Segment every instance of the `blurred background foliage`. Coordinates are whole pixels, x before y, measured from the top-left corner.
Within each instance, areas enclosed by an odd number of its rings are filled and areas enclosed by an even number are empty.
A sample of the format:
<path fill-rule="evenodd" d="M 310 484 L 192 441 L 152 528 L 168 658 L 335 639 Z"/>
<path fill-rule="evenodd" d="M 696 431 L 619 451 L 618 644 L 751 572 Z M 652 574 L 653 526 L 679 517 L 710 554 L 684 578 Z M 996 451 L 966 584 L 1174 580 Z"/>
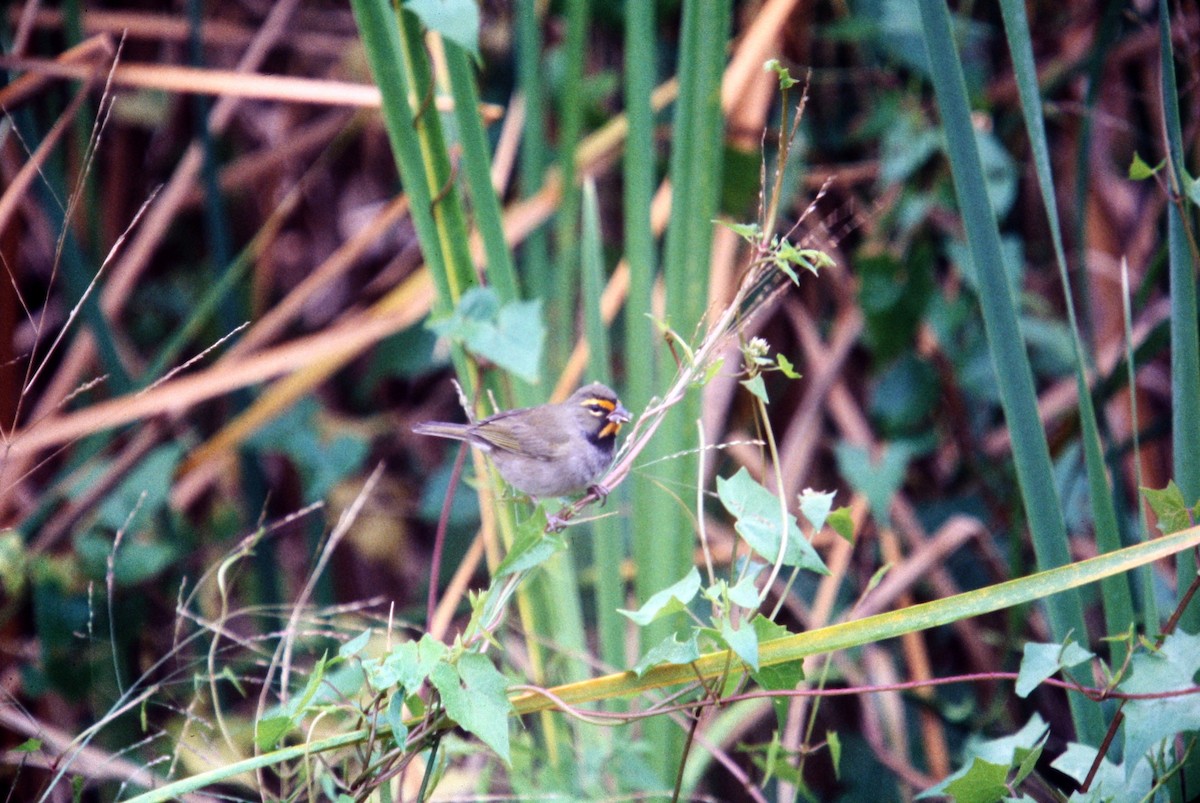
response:
<path fill-rule="evenodd" d="M 478 54 L 429 40 L 422 115 L 427 177 L 400 180 L 387 103 L 403 86 L 383 82 L 383 115 L 355 15 L 341 3 L 194 0 L 173 4 L 74 2 L 9 4 L 0 18 L 7 82 L 0 92 L 0 256 L 0 527 L 0 748 L 39 738 L 45 753 L 6 754 L 19 800 L 40 794 L 85 733 L 87 750 L 71 766 L 88 799 L 107 799 L 144 764 L 171 755 L 174 774 L 193 774 L 248 749 L 262 666 L 330 531 L 378 464 L 383 472 L 307 600 L 302 651 L 313 659 L 369 624 L 399 623 L 449 639 L 467 620 L 466 588 L 482 586 L 501 553 L 470 468 L 452 494 L 441 567 L 431 570 L 435 528 L 450 488 L 455 449 L 410 434 L 413 422 L 462 417 L 450 373 L 508 406 L 538 403 L 595 377 L 613 382 L 635 414 L 668 387 L 675 363 L 655 319 L 690 339 L 703 315 L 731 298 L 746 258 L 744 242 L 711 220 L 753 221 L 778 156 L 774 131 L 785 108 L 764 60 L 776 57 L 807 81 L 807 100 L 785 179 L 779 229 L 833 256 L 836 266 L 790 290 L 747 326 L 804 375 L 765 378 L 788 500 L 807 487 L 834 490 L 857 524 L 853 546 L 826 529 L 813 539 L 837 579 L 802 578 L 784 598 L 780 620 L 794 633 L 848 617 L 880 567 L 922 567 L 893 598 L 896 608 L 1032 573 L 1036 565 L 1002 404 L 1009 375 L 997 374 L 980 309 L 987 296 L 960 213 L 919 5 L 899 0 L 593 3 L 484 0 L 478 7 Z M 1025 4 L 1067 267 L 1120 542 L 1150 537 L 1136 489 L 1178 480 L 1189 503 L 1198 497 L 1193 457 L 1180 454 L 1179 381 L 1177 275 L 1194 279 L 1193 205 L 1173 213 L 1164 141 L 1158 5 L 1136 1 Z M 677 580 L 695 558 L 696 424 L 721 448 L 705 458 L 704 477 L 770 473 L 752 400 L 727 371 L 690 396 L 609 508 L 618 515 L 571 531 L 571 550 L 535 579 L 503 635 L 510 676 L 546 685 L 630 667 L 670 626 L 638 638 L 613 614 Z M 784 749 L 798 751 L 829 730 L 840 734 L 840 773 L 824 750 L 765 783 L 763 750 L 777 723 L 771 704 L 741 706 L 708 724 L 685 788 L 708 798 L 901 800 L 947 776 L 971 735 L 1016 732 L 1036 710 L 1052 727 L 1043 783 L 1072 788 L 1048 763 L 1076 727 L 1063 694 L 1040 691 L 1025 701 L 987 683 L 790 707 Z M 1001 14 L 993 4 L 965 2 L 951 8 L 987 197 L 998 221 L 1000 266 L 1024 337 L 1071 560 L 1099 552 L 1075 374 L 1079 361 Z M 549 789 L 586 799 L 670 790 L 686 729 L 666 717 L 608 732 L 532 717 L 516 730 L 512 772 L 503 773 L 465 744 L 454 749 L 439 794 Z M 837 656 L 826 685 L 878 683 L 1017 667 L 1023 642 L 1061 639 L 1035 606 L 967 621 Z M 1183 164 L 1195 164 L 1200 11 L 1171 5 Z M 1180 574 L 1164 564 L 1128 580 L 1143 633 L 1174 608 Z M 178 750 L 184 720 L 210 718 L 217 707 L 246 744 Z M 715 554 L 729 567 L 735 538 L 715 505 L 705 509 Z M 209 580 L 244 537 L 267 530 L 217 593 Z M 1097 588 L 1080 596 L 1091 648 L 1106 651 Z M 216 665 L 195 636 L 217 621 L 227 630 Z M 231 680 L 202 707 L 192 689 L 218 671 Z M 135 677 L 155 684 L 155 696 L 120 710 Z M 437 581 L 439 609 L 427 622 L 429 583 Z M 489 288 L 457 303 L 485 271 Z"/>

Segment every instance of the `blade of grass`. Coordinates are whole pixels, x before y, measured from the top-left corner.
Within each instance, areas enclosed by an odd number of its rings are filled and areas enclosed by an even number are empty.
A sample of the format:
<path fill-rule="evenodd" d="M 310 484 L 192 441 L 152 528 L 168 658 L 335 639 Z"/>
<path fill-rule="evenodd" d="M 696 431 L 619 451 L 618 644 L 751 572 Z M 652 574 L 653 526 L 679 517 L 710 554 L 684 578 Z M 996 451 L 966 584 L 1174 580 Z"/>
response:
<path fill-rule="evenodd" d="M 536 0 L 516 0 L 514 21 L 516 56 L 517 82 L 525 104 L 525 119 L 520 149 L 518 181 L 522 197 L 529 198 L 542 188 L 550 161 L 550 154 L 547 146 L 545 89 L 543 83 L 540 23 Z M 552 293 L 552 273 L 550 267 L 548 232 L 544 227 L 540 227 L 526 237 L 521 254 L 521 272 L 531 297 L 548 300 Z M 548 309 L 548 324 L 552 323 L 554 310 Z"/>
<path fill-rule="evenodd" d="M 722 132 L 721 86 L 732 6 L 728 0 L 690 0 L 683 5 L 680 48 L 676 71 L 680 82 L 680 95 L 673 124 L 670 175 L 673 202 L 667 231 L 663 264 L 668 324 L 688 342 L 697 334 L 707 303 L 708 274 L 712 242 L 712 220 L 716 215 L 722 170 Z M 686 491 L 697 479 L 697 460 L 695 454 L 667 460 L 657 474 L 668 492 L 657 492 L 644 509 L 635 509 L 634 557 L 638 570 L 635 586 L 640 601 L 680 579 L 692 564 L 694 538 L 689 518 L 682 514 L 671 494 L 691 500 L 692 494 Z M 694 424 L 700 417 L 700 396 L 694 389 L 665 419 L 646 458 L 650 459 L 686 452 L 694 446 Z M 654 751 L 653 765 L 662 778 L 674 778 L 684 735 L 666 718 L 647 722 L 645 734 Z M 671 631 L 670 617 L 642 629 L 642 649 L 660 642 Z M 670 376 L 675 372 L 670 349 L 658 348 L 659 376 Z"/>
<path fill-rule="evenodd" d="M 552 294 L 545 300 L 550 331 L 575 331 L 578 302 L 579 223 L 581 190 L 578 184 L 575 151 L 583 129 L 583 120 L 586 109 L 583 87 L 589 8 L 589 0 L 566 0 L 564 10 L 566 32 L 560 55 L 562 80 L 558 88 L 556 154 L 562 185 L 561 203 L 556 219 L 554 247 Z M 565 338 L 551 338 L 547 345 L 547 363 L 556 373 L 564 366 L 570 351 L 570 341 Z"/>
<path fill-rule="evenodd" d="M 625 606 L 625 589 L 621 568 L 625 564 L 624 530 L 619 519 L 607 517 L 595 521 L 591 527 L 594 538 L 592 546 L 597 627 L 601 658 L 608 666 L 617 667 L 625 665 L 625 619 L 616 612 Z M 582 204 L 582 231 L 581 254 L 583 307 L 586 339 L 589 352 L 589 378 L 613 386 L 608 330 L 601 313 L 601 299 L 604 283 L 604 262 L 602 248 L 602 232 L 595 184 L 590 178 L 585 180 Z"/>
<path fill-rule="evenodd" d="M 1167 240 L 1170 283 L 1171 317 L 1172 448 L 1174 478 L 1189 506 L 1200 499 L 1200 460 L 1195 455 L 1196 444 L 1200 442 L 1200 332 L 1198 328 L 1195 239 L 1183 209 L 1189 204 L 1181 182 L 1188 175 L 1184 161 L 1184 144 L 1174 63 L 1169 4 L 1164 0 L 1159 0 L 1159 20 L 1161 75 L 1161 98 L 1167 154 L 1166 174 L 1171 197 L 1168 206 Z M 1197 573 L 1194 561 L 1180 560 L 1177 567 L 1178 588 L 1185 589 Z M 1180 626 L 1189 632 L 1200 630 L 1200 607 L 1191 606 L 1180 621 Z"/>
<path fill-rule="evenodd" d="M 997 221 L 988 196 L 961 65 L 955 45 L 949 11 L 944 0 L 921 0 L 920 9 L 924 39 L 930 62 L 931 77 L 940 110 L 955 190 L 980 288 L 980 298 L 985 330 L 1006 421 L 1010 429 L 1016 472 L 1038 566 L 1043 571 L 1070 563 L 1067 537 L 1046 438 L 1039 421 L 1033 377 L 1003 267 L 1003 258 Z M 1062 642 L 1073 633 L 1078 638 L 1087 638 L 1081 598 L 1073 589 L 1045 602 L 1052 638 Z M 1089 701 L 1069 698 L 1078 740 L 1097 745 L 1105 733 L 1098 708 Z"/>
<path fill-rule="evenodd" d="M 1034 164 L 1048 221 L 1071 333 L 1085 463 L 1089 488 L 1089 497 L 1098 549 L 1104 552 L 1120 549 L 1121 541 L 1112 489 L 1109 485 L 1095 409 L 1087 378 L 1088 359 L 1083 347 L 1063 245 L 1061 224 L 1055 199 L 1054 184 L 1028 23 L 1024 4 L 1019 0 L 1002 0 L 1001 7 L 1006 34 L 1021 102 L 1026 131 L 1034 157 Z M 1107 633 L 1112 636 L 1125 632 L 1134 618 L 1132 594 L 1126 577 L 1114 576 L 1101 583 Z M 1125 641 L 1109 641 L 1113 665 L 1121 665 L 1127 651 Z M 1143 621 L 1143 629 L 1148 633 L 1156 632 L 1159 624 L 1155 621 Z"/>

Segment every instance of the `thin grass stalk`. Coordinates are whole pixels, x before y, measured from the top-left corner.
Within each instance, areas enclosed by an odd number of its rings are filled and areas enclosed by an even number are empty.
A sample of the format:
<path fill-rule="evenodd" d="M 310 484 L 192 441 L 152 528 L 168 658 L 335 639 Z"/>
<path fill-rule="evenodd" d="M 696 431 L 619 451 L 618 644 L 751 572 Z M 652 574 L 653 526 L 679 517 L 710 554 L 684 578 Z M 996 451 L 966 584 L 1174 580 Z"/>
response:
<path fill-rule="evenodd" d="M 467 52 L 454 42 L 444 39 L 443 44 L 459 139 L 463 149 L 462 156 L 463 175 L 471 198 L 474 223 L 480 234 L 484 248 L 487 282 L 495 290 L 502 304 L 521 299 L 520 287 L 511 253 L 504 238 L 503 211 L 491 179 L 491 155 L 479 107 L 479 99 L 474 68 Z"/>
<path fill-rule="evenodd" d="M 1132 453 L 1135 470 L 1135 488 L 1144 488 L 1139 427 L 1137 371 L 1138 362 L 1134 351 L 1133 319 L 1129 281 L 1128 263 L 1123 258 L 1121 271 L 1122 283 L 1122 302 L 1125 342 L 1125 353 L 1130 412 L 1130 420 L 1135 423 L 1132 429 Z M 1152 567 L 1142 567 L 1135 572 L 1140 584 L 1143 627 L 1149 633 L 1149 624 L 1161 622 L 1155 591 L 1154 571 Z M 1143 541 L 1149 535 L 1149 526 L 1145 505 L 1139 495 L 1135 500 L 1137 529 L 1143 536 Z"/>
<path fill-rule="evenodd" d="M 618 518 L 604 517 L 592 523 L 593 542 L 592 546 L 596 617 L 600 657 L 609 667 L 625 666 L 625 619 L 617 613 L 617 609 L 626 607 L 622 567 L 626 559 L 623 528 Z M 583 188 L 581 254 L 583 311 L 586 337 L 589 351 L 589 379 L 613 385 L 608 332 L 601 315 L 600 300 L 604 284 L 604 261 L 602 247 L 602 231 L 595 185 L 589 178 Z"/>
<path fill-rule="evenodd" d="M 722 116 L 720 92 L 731 13 L 729 0 L 689 0 L 683 5 L 678 71 L 680 94 L 673 125 L 670 170 L 673 202 L 666 237 L 664 264 L 668 324 L 688 342 L 697 335 L 707 302 L 713 219 L 716 215 L 722 170 Z M 666 461 L 656 473 L 664 486 L 634 532 L 633 552 L 638 571 L 635 584 L 639 601 L 681 578 L 692 564 L 694 537 L 687 515 L 681 515 L 679 498 L 691 500 L 688 490 L 697 479 L 695 454 Z M 663 422 L 650 458 L 685 452 L 694 447 L 694 422 L 700 418 L 700 397 L 694 388 Z M 661 778 L 673 778 L 679 762 L 683 733 L 666 717 L 646 722 L 645 734 L 654 751 L 653 765 Z M 667 617 L 642 629 L 643 651 L 669 635 L 673 623 Z M 674 374 L 673 354 L 660 347 L 658 376 Z"/>
<path fill-rule="evenodd" d="M 1083 448 L 1089 487 L 1089 498 L 1098 550 L 1104 552 L 1120 549 L 1121 541 L 1116 510 L 1113 499 L 1114 490 L 1108 481 L 1096 413 L 1087 378 L 1089 363 L 1081 338 L 1063 244 L 1061 224 L 1055 199 L 1054 184 L 1028 23 L 1024 4 L 1019 0 L 1002 0 L 1001 7 L 1027 134 L 1047 216 L 1071 333 Z M 1115 576 L 1100 583 L 1108 635 L 1124 633 L 1134 621 L 1134 607 L 1128 577 Z M 1109 643 L 1113 665 L 1121 665 L 1127 652 L 1127 642 L 1117 640 Z M 1158 623 L 1145 623 L 1146 632 L 1155 632 Z"/>
<path fill-rule="evenodd" d="M 562 83 L 558 88 L 556 147 L 557 162 L 561 179 L 561 200 L 556 219 L 554 248 L 552 296 L 546 300 L 549 319 L 555 327 L 550 330 L 565 333 L 574 332 L 578 299 L 579 227 L 581 195 L 576 169 L 576 149 L 582 134 L 585 109 L 583 88 L 590 0 L 565 0 L 566 34 L 561 53 Z M 566 336 L 548 339 L 548 363 L 556 372 L 564 366 L 570 353 L 571 342 Z"/>
<path fill-rule="evenodd" d="M 655 3 L 627 3 L 625 9 L 625 32 L 624 97 L 628 131 L 623 157 L 623 214 L 624 252 L 630 271 L 630 286 L 625 311 L 624 331 L 625 381 L 624 396 L 629 409 L 637 411 L 647 407 L 655 387 L 655 350 L 649 347 L 656 337 L 653 322 L 649 319 L 656 264 L 655 238 L 651 226 L 651 207 L 655 185 L 655 164 L 654 115 L 650 100 L 657 78 L 654 35 Z"/>
<path fill-rule="evenodd" d="M 432 73 L 418 21 L 412 13 L 394 10 L 386 0 L 353 0 L 352 6 L 372 72 L 383 96 L 383 116 L 404 188 L 411 199 L 411 213 L 425 260 L 438 291 L 434 311 L 447 313 L 475 279 L 469 252 L 465 217 L 455 184 L 439 117 L 433 102 Z M 467 380 L 466 370 L 459 370 L 460 380 Z M 473 386 L 463 385 L 469 396 Z M 418 106 L 410 106 L 410 97 Z"/>
<path fill-rule="evenodd" d="M 1189 506 L 1200 499 L 1200 460 L 1196 456 L 1196 446 L 1200 441 L 1200 335 L 1197 310 L 1195 238 L 1184 210 L 1190 206 L 1182 186 L 1183 177 L 1188 176 L 1184 159 L 1184 144 L 1174 63 L 1169 3 L 1159 0 L 1161 95 L 1167 155 L 1166 173 L 1169 192 L 1167 239 L 1170 284 L 1171 320 L 1172 446 L 1174 479 Z M 1195 561 L 1183 559 L 1177 563 L 1178 589 L 1186 589 L 1196 574 Z M 1182 629 L 1193 633 L 1200 630 L 1200 606 L 1191 606 L 1180 621 Z"/>
<path fill-rule="evenodd" d="M 653 287 L 656 269 L 656 245 L 651 223 L 651 206 L 656 182 L 654 120 L 651 98 L 657 79 L 655 43 L 655 2 L 626 3 L 624 35 L 624 100 L 628 126 L 627 141 L 623 156 L 623 213 L 624 251 L 630 272 L 630 285 L 624 314 L 624 397 L 630 410 L 637 412 L 647 408 L 656 386 L 656 333 L 650 317 Z M 627 542 L 632 538 L 632 522 L 648 521 L 661 501 L 661 492 L 648 482 L 637 481 L 627 484 L 614 501 L 629 504 L 631 515 L 621 521 L 622 539 Z M 602 653 L 606 661 L 612 661 L 611 646 Z M 641 555 L 649 551 L 649 544 L 642 546 Z"/>
<path fill-rule="evenodd" d="M 551 159 L 546 140 L 545 103 L 542 63 L 542 40 L 536 0 L 517 0 L 514 15 L 517 84 L 524 101 L 525 114 L 518 166 L 518 184 L 523 198 L 533 197 L 542 187 Z M 521 254 L 521 273 L 530 297 L 548 300 L 552 294 L 552 277 L 549 253 L 549 237 L 545 226 L 530 233 L 523 244 Z M 553 310 L 547 309 L 547 323 L 551 324 Z"/>
<path fill-rule="evenodd" d="M 1200 441 L 1200 332 L 1198 326 L 1196 271 L 1200 259 L 1192 215 L 1193 207 L 1182 185 L 1187 173 L 1172 39 L 1169 2 L 1159 0 L 1161 94 L 1167 155 L 1166 173 L 1169 191 L 1167 242 L 1170 295 L 1172 434 L 1173 475 L 1188 505 L 1200 500 L 1200 459 L 1196 455 L 1196 446 Z M 1181 773 L 1170 781 L 1173 788 L 1186 790 L 1192 796 L 1200 785 L 1200 752 L 1185 749 L 1186 759 Z M 1194 556 L 1179 555 L 1176 564 L 1178 594 L 1190 587 L 1196 578 L 1197 566 Z M 1177 625 L 1189 633 L 1200 631 L 1200 607 L 1192 604 L 1183 611 Z"/>
<path fill-rule="evenodd" d="M 930 64 L 931 77 L 942 118 L 955 190 L 980 288 L 980 300 L 986 334 L 1006 421 L 1009 427 L 1018 482 L 1039 569 L 1045 570 L 1070 564 L 1067 536 L 1046 439 L 1039 419 L 1032 371 L 1018 324 L 1014 301 L 1007 284 L 997 222 L 988 196 L 961 65 L 955 45 L 949 11 L 944 0 L 920 0 L 923 33 Z M 1052 639 L 1063 642 L 1070 636 L 1085 640 L 1087 631 L 1079 592 L 1071 590 L 1045 602 Z M 1070 696 L 1069 700 L 1078 740 L 1097 745 L 1105 733 L 1099 709 L 1091 702 Z"/>

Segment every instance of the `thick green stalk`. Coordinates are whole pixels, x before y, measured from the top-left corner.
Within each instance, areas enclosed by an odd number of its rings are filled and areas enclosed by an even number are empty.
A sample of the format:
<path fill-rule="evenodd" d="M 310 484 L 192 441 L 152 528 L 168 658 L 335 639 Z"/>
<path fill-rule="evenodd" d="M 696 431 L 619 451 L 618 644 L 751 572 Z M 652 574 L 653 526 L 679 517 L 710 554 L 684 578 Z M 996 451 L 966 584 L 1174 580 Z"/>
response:
<path fill-rule="evenodd" d="M 1104 553 L 1120 549 L 1121 542 L 1112 489 L 1109 484 L 1093 399 L 1087 380 L 1088 360 L 1082 343 L 1066 261 L 1052 173 L 1030 36 L 1024 5 L 1020 0 L 1003 0 L 1001 5 L 1007 37 L 1022 104 L 1024 119 L 1049 225 L 1072 336 L 1084 455 L 1089 485 L 1089 497 L 1098 548 Z M 1123 634 L 1134 622 L 1132 594 L 1127 577 L 1115 576 L 1101 583 L 1107 631 L 1111 635 Z M 1124 641 L 1113 641 L 1110 646 L 1113 665 L 1120 665 L 1127 651 Z M 1158 622 L 1143 622 L 1143 629 L 1149 633 L 1156 632 Z"/>
<path fill-rule="evenodd" d="M 944 0 L 920 0 L 920 10 L 932 80 L 942 118 L 955 189 L 979 285 L 984 326 L 1012 444 L 1019 485 L 1039 569 L 1046 570 L 1070 563 L 1067 537 L 1046 438 L 1040 422 L 1032 372 L 1018 324 L 1013 297 L 1007 285 L 997 221 L 988 196 L 961 65 L 954 42 L 950 16 Z M 1079 639 L 1087 632 L 1079 593 L 1071 589 L 1047 601 L 1046 607 L 1052 638 L 1061 642 L 1073 633 Z M 1098 745 L 1104 731 L 1099 709 L 1088 700 L 1071 697 L 1069 701 L 1079 741 Z"/>
<path fill-rule="evenodd" d="M 713 219 L 717 212 L 723 160 L 720 91 L 731 12 L 730 0 L 687 0 L 683 6 L 681 43 L 677 71 L 681 88 L 672 133 L 673 148 L 670 159 L 672 209 L 666 237 L 664 268 L 667 324 L 688 342 L 697 337 L 707 302 Z M 638 572 L 635 585 L 639 602 L 682 577 L 691 565 L 695 540 L 688 516 L 679 509 L 679 500 L 693 500 L 698 466 L 695 454 L 666 460 L 654 469 L 661 486 L 646 519 L 638 518 L 632 547 Z M 700 393 L 694 389 L 664 420 L 648 458 L 686 452 L 695 447 L 695 423 L 700 417 Z M 645 724 L 646 740 L 655 746 L 654 766 L 663 778 L 675 777 L 683 740 L 681 731 L 667 719 L 655 719 Z M 669 633 L 674 623 L 666 618 L 643 629 L 642 649 L 655 645 Z M 660 377 L 672 376 L 675 368 L 671 351 L 659 347 Z"/>

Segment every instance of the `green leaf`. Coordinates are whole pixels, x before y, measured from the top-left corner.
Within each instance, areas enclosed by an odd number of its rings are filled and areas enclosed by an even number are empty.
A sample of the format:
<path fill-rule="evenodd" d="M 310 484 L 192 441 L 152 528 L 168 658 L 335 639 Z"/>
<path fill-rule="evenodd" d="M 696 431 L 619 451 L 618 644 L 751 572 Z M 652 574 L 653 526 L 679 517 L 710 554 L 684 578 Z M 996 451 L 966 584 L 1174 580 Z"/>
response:
<path fill-rule="evenodd" d="M 778 498 L 750 477 L 749 472 L 743 467 L 731 478 L 717 478 L 718 497 L 729 513 L 735 517 L 735 528 L 755 552 L 772 564 L 778 559 L 781 541 L 781 529 L 786 528 L 787 542 L 783 558 L 783 564 L 809 569 L 822 574 L 828 574 L 828 570 L 809 542 L 805 539 L 792 515 L 782 513 Z"/>
<path fill-rule="evenodd" d="M 876 587 L 893 567 L 891 562 L 885 564 L 875 571 L 870 579 L 866 588 L 864 594 L 868 593 Z"/>
<path fill-rule="evenodd" d="M 1128 172 L 1129 178 L 1133 180 L 1143 180 L 1151 177 L 1161 170 L 1166 165 L 1166 159 L 1162 160 L 1155 166 L 1150 166 L 1135 150 Z"/>
<path fill-rule="evenodd" d="M 761 230 L 757 223 L 735 223 L 730 221 L 719 219 L 712 221 L 730 230 L 752 244 L 757 243 L 760 236 Z"/>
<path fill-rule="evenodd" d="M 343 658 L 347 658 L 358 655 L 366 646 L 369 642 L 373 629 L 369 628 L 358 636 L 341 645 L 338 652 L 339 657 Z"/>
<path fill-rule="evenodd" d="M 804 679 L 803 660 L 796 660 L 768 666 L 763 666 L 752 673 L 752 677 L 764 690 L 775 691 L 795 689 Z M 759 644 L 791 635 L 787 628 L 759 614 L 751 622 Z M 786 699 L 778 699 L 773 701 L 782 704 L 784 711 L 790 702 Z"/>
<path fill-rule="evenodd" d="M 429 326 L 440 336 L 462 343 L 468 351 L 533 384 L 539 382 L 541 358 L 545 337 L 540 300 L 512 302 L 501 306 L 492 288 L 475 286 L 464 292 L 454 311 L 449 317 L 430 322 Z"/>
<path fill-rule="evenodd" d="M 137 517 L 129 524 L 128 531 L 137 531 L 137 521 L 144 521 L 153 516 L 167 503 L 176 467 L 184 455 L 184 446 L 173 443 L 156 448 L 150 452 L 120 484 L 114 492 L 107 494 L 98 509 L 98 524 L 113 530 L 123 527 L 132 511 L 138 509 Z"/>
<path fill-rule="evenodd" d="M 395 692 L 390 699 L 385 714 L 385 720 L 391 729 L 391 735 L 397 747 L 404 749 L 408 733 L 408 729 L 403 720 L 404 696 L 401 692 Z"/>
<path fill-rule="evenodd" d="M 868 499 L 874 517 L 880 521 L 888 521 L 892 498 L 902 485 L 912 454 L 911 450 L 901 443 L 890 443 L 877 462 L 872 461 L 868 449 L 845 442 L 835 445 L 835 454 L 839 471 L 855 489 L 861 491 Z"/>
<path fill-rule="evenodd" d="M 407 696 L 418 692 L 435 665 L 443 659 L 448 649 L 442 642 L 427 633 L 418 641 L 407 641 L 395 646 L 389 655 L 379 659 L 370 659 L 363 661 L 363 667 L 374 688 L 378 690 L 399 686 Z"/>
<path fill-rule="evenodd" d="M 1026 697 L 1040 684 L 1063 668 L 1076 666 L 1092 658 L 1095 655 L 1072 641 L 1064 645 L 1055 643 L 1031 643 L 1025 644 L 1015 689 L 1019 697 Z"/>
<path fill-rule="evenodd" d="M 755 629 L 744 622 L 741 627 L 735 629 L 727 619 L 721 626 L 720 635 L 726 646 L 730 648 L 736 655 L 754 671 L 759 670 L 758 647 L 759 643 Z"/>
<path fill-rule="evenodd" d="M 1149 761 L 1143 756 L 1138 756 L 1129 770 L 1129 762 L 1115 764 L 1106 758 L 1102 759 L 1089 791 L 1089 800 L 1106 801 L 1147 800 L 1154 781 L 1154 771 Z M 1081 783 L 1087 778 L 1098 752 L 1095 747 L 1071 742 L 1064 753 L 1054 760 L 1051 766 Z"/>
<path fill-rule="evenodd" d="M 777 353 L 776 358 L 776 363 L 780 371 L 789 379 L 799 379 L 803 376 L 795 370 L 792 362 L 781 353 Z"/>
<path fill-rule="evenodd" d="M 778 59 L 771 59 L 764 63 L 764 71 L 771 71 L 775 72 L 778 78 L 780 89 L 786 90 L 797 84 L 797 80 L 792 77 L 788 69 L 780 63 Z"/>
<path fill-rule="evenodd" d="M 826 742 L 829 748 L 831 761 L 832 762 L 836 779 L 841 780 L 840 771 L 841 747 L 840 738 L 837 732 L 832 730 L 827 730 L 826 735 Z"/>
<path fill-rule="evenodd" d="M 13 749 L 14 752 L 21 753 L 31 753 L 36 752 L 42 748 L 42 741 L 31 737 Z"/>
<path fill-rule="evenodd" d="M 507 695 L 507 681 L 486 656 L 478 653 L 465 653 L 454 667 L 446 662 L 437 663 L 430 675 L 430 680 L 439 692 L 448 716 L 465 730 L 477 736 L 509 765 L 510 761 L 508 718 L 511 711 L 511 704 Z"/>
<path fill-rule="evenodd" d="M 1035 713 L 1024 727 L 1013 735 L 985 741 L 969 740 L 964 752 L 964 766 L 933 787 L 920 793 L 917 799 L 953 795 L 957 801 L 993 801 L 1001 799 L 1007 792 L 1003 789 L 997 790 L 996 781 L 997 777 L 1002 788 L 1009 769 L 1023 761 L 1028 751 L 1039 748 L 1048 734 L 1048 725 Z M 966 783 L 958 783 L 966 778 Z"/>
<path fill-rule="evenodd" d="M 1009 791 L 1006 783 L 1009 767 L 1005 764 L 997 764 L 975 757 L 965 773 L 948 784 L 944 791 L 958 803 L 994 803 L 1004 798 Z"/>
<path fill-rule="evenodd" d="M 833 530 L 850 544 L 854 544 L 855 540 L 855 536 L 853 520 L 849 507 L 842 507 L 832 511 L 827 518 L 827 522 Z"/>
<path fill-rule="evenodd" d="M 1125 755 L 1127 763 L 1145 754 L 1163 740 L 1181 732 L 1200 730 L 1200 695 L 1186 694 L 1180 696 L 1155 699 L 1132 699 L 1125 704 Z M 1195 686 L 1195 677 L 1200 668 L 1200 636 L 1178 630 L 1166 638 L 1158 652 L 1135 654 L 1131 661 L 1131 675 L 1118 687 L 1124 693 L 1160 693 L 1185 690 Z"/>
<path fill-rule="evenodd" d="M 757 374 L 748 379 L 739 383 L 765 404 L 769 404 L 769 400 L 764 381 L 761 374 Z"/>
<path fill-rule="evenodd" d="M 1169 535 L 1192 526 L 1194 511 L 1188 507 L 1181 490 L 1171 479 L 1166 487 L 1158 490 L 1147 488 L 1141 488 L 1143 495 L 1155 514 L 1158 528 L 1165 535 Z"/>
<path fill-rule="evenodd" d="M 755 578 L 763 567 L 759 564 L 754 571 L 746 575 L 733 586 L 729 588 L 728 595 L 730 602 L 747 609 L 757 609 L 760 603 L 759 592 L 755 584 Z"/>
<path fill-rule="evenodd" d="M 293 727 L 293 721 L 291 717 L 284 715 L 278 715 L 264 718 L 257 723 L 256 730 L 256 742 L 259 748 L 264 751 L 270 750 L 276 746 L 279 742 Z"/>
<path fill-rule="evenodd" d="M 645 626 L 659 618 L 672 614 L 687 611 L 687 605 L 696 595 L 700 588 L 701 580 L 698 570 L 694 565 L 686 576 L 669 587 L 654 594 L 636 611 L 622 609 L 618 611 L 640 626 Z"/>
<path fill-rule="evenodd" d="M 1014 788 L 1018 786 L 1034 771 L 1043 751 L 1045 744 L 1045 737 L 1031 749 L 1019 748 L 1015 751 L 1015 756 L 1018 760 L 1015 772 L 1010 780 L 1010 784 Z"/>
<path fill-rule="evenodd" d="M 831 511 L 835 492 L 818 492 L 806 487 L 798 496 L 799 500 L 800 511 L 809 522 L 815 531 L 820 531 L 824 526 Z"/>
<path fill-rule="evenodd" d="M 685 641 L 680 641 L 677 634 L 672 634 L 647 652 L 643 657 L 633 668 L 633 672 L 639 677 L 643 676 L 649 669 L 662 664 L 684 664 L 689 663 L 699 657 L 698 632 L 693 629 L 689 638 Z"/>
<path fill-rule="evenodd" d="M 366 438 L 342 433 L 326 435 L 321 424 L 322 407 L 316 399 L 310 397 L 301 400 L 280 416 L 257 430 L 247 441 L 249 445 L 261 451 L 282 453 L 292 460 L 302 478 L 305 501 L 310 502 L 320 501 L 344 478 L 359 469 L 370 445 Z"/>
<path fill-rule="evenodd" d="M 436 32 L 465 49 L 478 60 L 480 55 L 478 48 L 480 17 L 477 0 L 407 0 L 403 7 L 417 15 L 424 27 Z"/>
<path fill-rule="evenodd" d="M 532 517 L 520 523 L 512 548 L 495 570 L 494 576 L 498 578 L 531 569 L 543 563 L 556 553 L 566 548 L 566 540 L 559 533 L 546 533 L 541 517 Z"/>

